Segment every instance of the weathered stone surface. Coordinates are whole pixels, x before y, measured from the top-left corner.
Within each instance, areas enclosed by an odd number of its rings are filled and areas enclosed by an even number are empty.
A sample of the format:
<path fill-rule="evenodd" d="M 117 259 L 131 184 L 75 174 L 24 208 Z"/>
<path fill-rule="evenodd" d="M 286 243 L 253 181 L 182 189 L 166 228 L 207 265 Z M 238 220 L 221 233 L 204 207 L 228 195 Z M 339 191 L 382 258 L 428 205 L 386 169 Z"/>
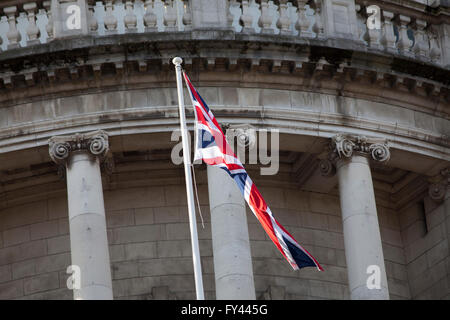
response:
<path fill-rule="evenodd" d="M 52 220 L 50 221 L 34 224 L 30 227 L 30 234 L 31 240 L 41 239 L 45 238 L 49 238 L 58 235 L 58 220 Z"/>
<path fill-rule="evenodd" d="M 8 264 L 20 261 L 37 257 L 43 256 L 47 253 L 46 240 L 35 240 L 37 241 L 32 241 L 21 244 L 16 246 L 8 247 L 0 249 L 0 265 Z"/>
<path fill-rule="evenodd" d="M 394 295 L 398 297 L 400 298 L 398 299 L 410 299 L 411 297 L 410 291 L 408 283 L 409 282 L 396 280 L 397 279 L 388 278 L 388 282 L 390 295 Z"/>
<path fill-rule="evenodd" d="M 47 204 L 43 200 L 38 202 L 30 203 L 21 205 L 4 210 L 0 210 L 0 228 L 4 230 L 35 223 L 45 221 L 47 218 Z"/>
<path fill-rule="evenodd" d="M 336 299 L 343 300 L 349 298 L 349 294 L 347 286 L 345 285 L 329 282 L 313 280 L 309 280 L 311 296 L 316 297 L 320 297 L 330 299 Z"/>
<path fill-rule="evenodd" d="M 160 206 L 164 205 L 164 192 L 161 188 L 151 187 L 145 188 L 135 189 L 133 193 L 132 189 L 125 192 L 119 190 L 115 191 L 105 192 L 104 197 L 105 203 L 105 207 L 106 211 L 113 210 L 117 210 L 126 209 L 131 203 L 134 208 L 142 208 L 156 206 Z"/>
<path fill-rule="evenodd" d="M 191 246 L 189 241 L 181 240 L 167 240 L 165 241 L 158 241 L 156 245 L 157 251 L 157 257 L 162 258 L 179 257 L 188 256 L 192 256 L 191 250 Z M 205 252 L 201 249 L 202 256 Z"/>
<path fill-rule="evenodd" d="M 272 177 L 256 177 L 262 193 L 277 218 L 300 243 L 324 265 L 326 272 L 321 273 L 311 268 L 297 272 L 291 270 L 246 206 L 258 297 L 265 293 L 290 299 L 348 299 L 342 217 L 336 181 L 320 179 L 316 190 L 293 174 L 294 160 L 300 152 L 321 156 L 327 139 L 338 132 L 389 138 L 393 157 L 386 167 L 372 166 L 380 227 L 391 299 L 427 299 L 448 297 L 448 241 L 450 220 L 444 221 L 446 206 L 426 205 L 423 213 L 420 194 L 410 200 L 400 199 L 411 190 L 419 192 L 418 185 L 402 185 L 414 174 L 425 183 L 447 165 L 449 126 L 446 80 L 450 29 L 445 23 L 438 26 L 422 0 L 406 9 L 396 5 L 399 49 L 394 58 L 389 46 L 372 40 L 363 41 L 365 16 L 355 10 L 354 1 L 317 1 L 308 11 L 308 18 L 296 22 L 297 2 L 291 2 L 286 23 L 283 19 L 282 1 L 270 3 L 282 27 L 281 35 L 250 31 L 260 11 L 253 5 L 253 16 L 246 16 L 245 2 L 233 3 L 233 17 L 227 17 L 227 0 L 197 0 L 188 2 L 180 32 L 168 32 L 166 12 L 158 15 L 158 32 L 142 32 L 142 11 L 136 1 L 132 15 L 137 15 L 139 31 L 124 24 L 124 5 L 117 2 L 111 8 L 120 30 L 109 31 L 103 37 L 104 23 L 115 30 L 115 22 L 94 19 L 83 25 L 85 35 L 91 27 L 91 34 L 64 41 L 38 43 L 32 46 L 34 16 L 23 8 L 34 8 L 34 4 L 5 9 L 5 14 L 14 12 L 24 40 L 14 51 L 14 31 L 6 37 L 7 27 L 0 30 L 3 43 L 0 97 L 0 298 L 22 298 L 35 299 L 72 298 L 72 292 L 65 288 L 65 269 L 70 262 L 69 226 L 65 182 L 58 178 L 43 147 L 52 135 L 81 133 L 102 128 L 111 133 L 111 160 L 114 166 L 102 174 L 111 261 L 115 269 L 114 293 L 117 298 L 154 299 L 160 297 L 195 298 L 185 189 L 181 165 L 175 168 L 162 154 L 175 144 L 168 142 L 171 130 L 179 127 L 175 84 L 168 57 L 176 51 L 186 60 L 184 66 L 202 95 L 222 124 L 250 123 L 259 128 L 281 129 L 282 161 L 279 174 Z M 206 298 L 215 298 L 213 255 L 208 197 L 203 166 L 197 173 L 200 201 L 206 224 L 204 229 L 198 224 L 206 293 Z M 61 31 L 44 25 L 47 11 L 40 10 L 39 32 Z M 188 94 L 184 91 L 189 125 L 192 129 L 193 115 Z M 414 48 L 408 49 L 405 22 L 411 22 L 407 27 L 414 35 Z M 384 7 L 385 37 L 389 37 L 390 14 Z M 21 21 L 25 14 L 31 20 L 26 31 Z M 54 23 L 60 22 L 56 10 L 53 14 Z M 233 18 L 234 26 L 227 26 L 228 18 Z"/>
<path fill-rule="evenodd" d="M 449 246 L 448 248 L 449 243 L 448 239 L 445 239 L 433 247 L 429 249 L 426 253 L 428 264 L 428 266 L 432 266 L 447 258 L 449 254 Z"/>
<path fill-rule="evenodd" d="M 134 212 L 136 226 L 137 225 L 148 224 L 153 224 L 155 219 L 154 218 L 153 208 L 137 208 L 139 209 L 135 209 L 135 214 Z"/>
<path fill-rule="evenodd" d="M 47 239 L 47 243 L 48 253 L 49 255 L 54 254 L 66 252 L 70 252 L 70 236 L 68 235 L 63 235 L 65 236 L 60 236 Z"/>
<path fill-rule="evenodd" d="M 21 261 L 21 262 L 14 263 L 11 265 L 12 275 L 13 279 L 18 279 L 35 275 L 36 273 L 36 263 L 34 259 L 30 259 L 30 260 Z"/>
<path fill-rule="evenodd" d="M 113 280 L 114 279 L 134 278 L 138 276 L 138 264 L 137 264 L 133 261 L 126 261 L 122 262 L 117 262 L 113 263 L 111 267 Z"/>
<path fill-rule="evenodd" d="M 125 245 L 109 245 L 109 249 L 110 261 L 112 262 L 121 261 L 125 260 Z"/>
<path fill-rule="evenodd" d="M 410 285 L 412 298 L 414 298 L 428 289 L 438 282 L 441 281 L 445 281 L 447 274 L 445 263 L 445 261 L 443 261 L 431 267 L 427 271 L 423 272 L 420 276 L 410 282 Z"/>
<path fill-rule="evenodd" d="M 70 253 L 62 253 L 58 254 L 50 255 L 35 259 L 36 267 L 36 272 L 41 273 L 53 271 L 64 270 L 71 264 L 71 257 Z"/>
<path fill-rule="evenodd" d="M 120 298 L 126 296 L 144 295 L 148 299 L 151 293 L 151 288 L 154 286 L 158 286 L 162 283 L 160 277 L 138 277 L 140 278 L 125 279 L 113 280 L 113 289 L 114 297 Z"/>
<path fill-rule="evenodd" d="M 427 234 L 422 238 L 417 240 L 409 245 L 405 245 L 405 252 L 406 262 L 408 263 L 413 260 L 426 251 L 440 242 L 444 239 L 444 232 L 443 225 L 439 225 L 431 230 L 429 230 Z"/>
<path fill-rule="evenodd" d="M 6 282 L 10 280 L 12 280 L 12 272 L 11 265 L 3 265 L 5 266 L 0 266 L 0 283 Z"/>
<path fill-rule="evenodd" d="M 30 278 L 24 279 L 23 282 L 24 293 L 25 295 L 59 288 L 59 276 L 58 272 L 51 272 L 53 273 L 48 273 L 37 276 Z"/>
<path fill-rule="evenodd" d="M 381 237 L 382 241 L 394 246 L 402 247 L 403 245 L 402 239 L 401 236 L 401 232 L 398 230 L 394 230 L 389 228 L 385 228 L 381 227 L 380 230 Z"/>
<path fill-rule="evenodd" d="M 383 243 L 383 252 L 385 260 L 397 263 L 404 264 L 405 262 L 405 253 L 403 249 L 403 248 L 395 246 L 390 245 L 386 243 Z"/>
<path fill-rule="evenodd" d="M 17 281 L 13 281 L 2 283 L 0 285 L 0 299 L 14 299 L 19 297 L 23 295 L 24 293 L 24 285 L 23 280 L 15 280 Z"/>
<path fill-rule="evenodd" d="M 129 209 L 125 210 L 111 211 L 106 213 L 106 220 L 107 226 L 108 228 L 132 225 L 134 224 L 134 215 L 133 210 Z"/>
<path fill-rule="evenodd" d="M 5 247 L 13 245 L 15 245 L 26 242 L 30 240 L 30 230 L 29 226 L 24 226 L 26 227 L 22 227 L 11 229 L 5 230 L 3 233 L 4 245 Z"/>
<path fill-rule="evenodd" d="M 140 260 L 144 259 L 155 258 L 157 255 L 157 243 L 155 242 L 144 242 L 140 243 L 127 244 L 124 246 L 125 254 L 125 259 L 128 260 Z"/>
<path fill-rule="evenodd" d="M 161 239 L 163 234 L 163 229 L 161 225 L 143 225 L 139 226 L 131 226 L 116 228 L 112 230 L 112 240 L 111 240 L 114 244 L 129 243 L 137 242 L 154 241 Z"/>
<path fill-rule="evenodd" d="M 321 214 L 315 213 L 303 213 L 299 216 L 301 217 L 302 225 L 303 227 L 310 228 L 318 229 L 327 230 L 329 229 L 328 220 L 330 216 L 328 215 Z"/>
<path fill-rule="evenodd" d="M 193 274 L 192 258 L 185 258 L 174 258 L 169 260 L 167 259 L 153 259 L 141 261 L 139 263 L 139 276 L 161 276 L 174 275 Z"/>

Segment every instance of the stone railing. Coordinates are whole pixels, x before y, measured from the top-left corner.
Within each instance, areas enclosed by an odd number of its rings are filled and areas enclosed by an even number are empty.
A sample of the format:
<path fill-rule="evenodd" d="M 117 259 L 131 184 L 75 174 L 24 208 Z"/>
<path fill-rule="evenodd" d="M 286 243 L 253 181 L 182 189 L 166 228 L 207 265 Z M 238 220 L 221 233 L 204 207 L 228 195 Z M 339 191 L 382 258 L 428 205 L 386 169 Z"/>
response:
<path fill-rule="evenodd" d="M 0 49 L 7 50 L 45 43 L 52 34 L 52 26 L 47 22 L 51 21 L 51 12 L 50 14 L 51 0 L 46 1 L 36 1 L 23 3 L 22 1 L 5 1 L 5 3 L 1 3 L 0 24 Z"/>
<path fill-rule="evenodd" d="M 430 12 L 424 9 L 413 9 L 391 4 L 387 1 L 333 0 L 240 0 L 216 0 L 212 2 L 223 2 L 228 9 L 224 14 L 228 28 L 239 34 L 274 35 L 289 36 L 293 38 L 322 40 L 333 39 L 349 40 L 371 49 L 448 67 L 450 63 L 448 57 L 443 57 L 443 51 L 449 47 L 450 37 L 449 9 L 442 8 L 445 12 Z M 192 30 L 192 4 L 202 0 L 112 0 L 94 1 L 88 0 L 87 5 L 87 15 L 88 33 L 97 36 L 116 34 L 156 32 L 183 32 Z M 0 5 L 0 50 L 6 51 L 17 48 L 48 43 L 54 38 L 54 26 L 52 14 L 52 1 L 16 1 L 8 0 Z M 380 15 L 380 29 L 368 30 L 366 23 L 368 17 L 366 7 L 371 4 L 378 4 L 381 10 Z M 404 0 L 424 7 L 423 1 Z M 444 15 L 446 19 L 436 19 L 437 15 Z"/>
<path fill-rule="evenodd" d="M 444 44 L 440 42 L 450 25 L 439 25 L 434 23 L 433 16 L 429 16 L 422 14 L 409 14 L 398 7 L 385 7 L 381 5 L 381 12 L 380 14 L 382 21 L 380 29 L 369 30 L 365 22 L 367 21 L 367 11 L 363 1 L 357 1 L 356 7 L 357 13 L 359 35 L 359 39 L 371 48 L 385 50 L 392 53 L 397 53 L 409 57 L 414 57 L 422 61 L 431 62 L 438 64 L 446 64 L 442 60 Z M 429 0 L 430 3 L 438 3 Z"/>
<path fill-rule="evenodd" d="M 99 36 L 113 34 L 156 32 L 183 31 L 189 30 L 191 19 L 188 1 L 176 0 L 127 0 L 123 1 L 106 0 L 102 1 L 88 1 L 88 25 L 90 33 Z M 0 44 L 0 49 L 6 50 L 33 45 L 47 43 L 53 39 L 54 27 L 51 6 L 51 0 L 45 1 L 35 1 L 6 7 L 0 4 Z"/>

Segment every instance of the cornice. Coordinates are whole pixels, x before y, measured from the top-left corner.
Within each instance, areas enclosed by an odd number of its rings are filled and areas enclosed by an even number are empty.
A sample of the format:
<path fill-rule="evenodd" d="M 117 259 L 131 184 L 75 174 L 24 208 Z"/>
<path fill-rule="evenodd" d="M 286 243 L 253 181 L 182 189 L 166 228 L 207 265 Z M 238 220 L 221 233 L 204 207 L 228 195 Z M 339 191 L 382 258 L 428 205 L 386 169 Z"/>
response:
<path fill-rule="evenodd" d="M 289 88 L 293 90 L 299 90 L 326 93 L 341 96 L 359 97 L 380 102 L 384 101 L 404 107 L 426 112 L 432 111 L 436 115 L 450 114 L 446 107 L 450 105 L 450 86 L 445 84 L 450 80 L 450 72 L 441 69 L 435 70 L 426 66 L 411 65 L 410 68 L 415 75 L 404 73 L 408 70 L 407 65 L 399 64 L 387 57 L 378 57 L 371 62 L 368 56 L 360 55 L 347 56 L 338 50 L 322 51 L 312 48 L 283 47 L 278 45 L 261 47 L 235 42 L 216 44 L 209 42 L 196 43 L 180 42 L 178 50 L 185 60 L 184 68 L 195 77 L 201 73 L 217 73 L 214 80 L 214 75 L 208 75 L 209 81 L 226 86 L 234 82 L 246 87 Z M 27 68 L 19 58 L 16 64 L 3 65 L 3 70 L 0 74 L 0 107 L 42 99 L 50 95 L 70 96 L 81 92 L 85 93 L 131 87 L 136 88 L 157 86 L 164 87 L 172 87 L 174 80 L 169 57 L 175 53 L 173 45 L 150 47 L 140 43 L 138 47 L 128 48 L 97 48 L 96 52 L 78 52 L 74 50 L 60 56 L 46 56 L 46 60 L 28 61 Z M 277 77 L 277 81 L 266 82 L 273 77 Z M 310 81 L 320 81 L 319 85 Z M 30 67 L 34 63 L 38 64 L 34 67 Z M 15 72 L 6 70 L 13 68 Z"/>
<path fill-rule="evenodd" d="M 304 135 L 314 137 L 329 138 L 344 131 L 354 135 L 363 135 L 389 140 L 389 144 L 392 149 L 398 149 L 450 162 L 450 142 L 428 132 L 416 128 L 416 133 L 413 128 L 396 125 L 352 117 L 343 117 L 335 114 L 275 109 L 266 108 L 262 114 L 260 108 L 250 108 L 240 113 L 234 110 L 211 106 L 222 123 L 237 124 L 247 123 L 257 128 L 276 128 L 282 133 Z M 146 133 L 170 132 L 179 128 L 179 121 L 176 106 L 170 107 L 152 109 L 147 108 L 114 110 L 113 111 L 75 116 L 14 127 L 0 130 L 0 153 L 4 153 L 37 147 L 46 145 L 49 138 L 58 135 L 68 135 L 92 131 L 99 129 L 107 131 L 110 136 L 116 136 Z M 187 109 L 188 125 L 192 131 L 192 112 Z"/>

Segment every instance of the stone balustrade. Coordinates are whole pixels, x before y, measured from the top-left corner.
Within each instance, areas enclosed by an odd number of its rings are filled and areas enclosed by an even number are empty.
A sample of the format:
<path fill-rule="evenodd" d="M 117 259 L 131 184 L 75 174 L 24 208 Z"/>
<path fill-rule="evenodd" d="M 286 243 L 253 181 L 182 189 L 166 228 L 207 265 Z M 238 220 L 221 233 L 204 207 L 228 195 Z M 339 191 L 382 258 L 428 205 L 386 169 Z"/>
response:
<path fill-rule="evenodd" d="M 450 9 L 440 5 L 439 1 L 434 1 L 430 11 L 421 1 L 406 1 L 417 8 L 396 5 L 391 1 L 372 1 L 312 0 L 279 0 L 275 1 L 263 0 L 221 0 L 215 2 L 223 4 L 226 9 L 225 28 L 238 34 L 261 35 L 277 35 L 308 40 L 344 39 L 352 41 L 371 49 L 449 68 L 450 60 L 445 51 L 450 45 L 450 24 L 446 22 L 450 16 Z M 198 14 L 199 9 L 209 15 L 201 0 L 109 0 L 97 1 L 87 0 L 87 14 L 88 34 L 95 36 L 102 36 L 115 34 L 163 32 L 187 32 L 197 28 L 202 30 L 202 22 L 196 22 L 193 29 L 193 15 Z M 48 43 L 54 39 L 54 23 L 52 15 L 52 0 L 45 1 L 18 1 L 16 6 L 14 1 L 6 1 L 4 6 L 0 5 L 0 50 L 8 50 Z M 371 30 L 367 28 L 367 5 L 376 4 L 380 7 L 381 28 Z M 216 28 L 223 29 L 223 25 L 218 24 Z"/>
<path fill-rule="evenodd" d="M 380 14 L 382 21 L 380 29 L 368 30 L 366 23 L 367 19 L 366 6 L 361 2 L 357 1 L 356 7 L 357 13 L 359 36 L 360 41 L 362 41 L 369 47 L 386 51 L 421 60 L 438 64 L 446 64 L 441 60 L 444 43 L 441 43 L 442 34 L 446 32 L 449 26 L 444 24 L 440 25 L 434 24 L 433 20 L 421 15 L 409 15 L 401 10 L 390 8 L 381 6 L 381 10 Z"/>
<path fill-rule="evenodd" d="M 101 36 L 113 34 L 185 31 L 190 29 L 192 19 L 188 1 L 176 0 L 126 0 L 122 1 L 110 0 L 102 1 L 87 1 L 88 30 L 92 35 Z M 52 17 L 51 0 L 27 2 L 19 5 L 4 6 L 0 5 L 0 50 L 7 50 L 47 43 L 54 39 L 54 25 Z"/>

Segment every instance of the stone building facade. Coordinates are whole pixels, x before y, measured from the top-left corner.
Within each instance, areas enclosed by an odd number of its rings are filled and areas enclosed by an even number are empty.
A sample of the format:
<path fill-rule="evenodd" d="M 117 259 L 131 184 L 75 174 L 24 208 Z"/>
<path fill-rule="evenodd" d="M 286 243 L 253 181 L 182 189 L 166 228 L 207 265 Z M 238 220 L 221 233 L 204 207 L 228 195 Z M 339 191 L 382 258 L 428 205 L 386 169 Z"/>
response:
<path fill-rule="evenodd" d="M 237 297 L 263 299 L 450 299 L 450 7 L 442 0 L 296 0 L 262 1 L 210 0 L 105 0 L 101 1 L 81 0 L 6 0 L 0 2 L 0 299 L 73 299 L 75 293 L 67 288 L 68 266 L 81 263 L 83 293 L 75 298 L 154 299 L 195 299 L 195 290 L 183 166 L 172 163 L 171 154 L 176 143 L 170 136 L 179 127 L 178 104 L 172 57 L 183 57 L 183 67 L 222 125 L 250 125 L 257 130 L 279 130 L 279 169 L 276 175 L 260 175 L 260 165 L 245 165 L 277 219 L 324 267 L 324 273 L 308 267 L 295 272 L 284 260 L 228 180 L 216 187 L 210 182 L 217 173 L 199 164 L 195 170 L 203 225 L 197 221 L 205 295 L 209 299 Z M 372 260 L 380 267 L 382 289 L 366 289 L 367 265 Z M 69 4 L 79 7 L 80 28 L 70 29 L 67 24 Z M 366 26 L 371 4 L 379 7 L 380 28 L 371 29 Z M 187 102 L 188 124 L 192 130 L 193 114 Z M 229 265 L 220 263 L 234 251 Z M 230 200 L 221 204 L 217 192 Z M 231 233 L 226 242 L 218 240 Z"/>

